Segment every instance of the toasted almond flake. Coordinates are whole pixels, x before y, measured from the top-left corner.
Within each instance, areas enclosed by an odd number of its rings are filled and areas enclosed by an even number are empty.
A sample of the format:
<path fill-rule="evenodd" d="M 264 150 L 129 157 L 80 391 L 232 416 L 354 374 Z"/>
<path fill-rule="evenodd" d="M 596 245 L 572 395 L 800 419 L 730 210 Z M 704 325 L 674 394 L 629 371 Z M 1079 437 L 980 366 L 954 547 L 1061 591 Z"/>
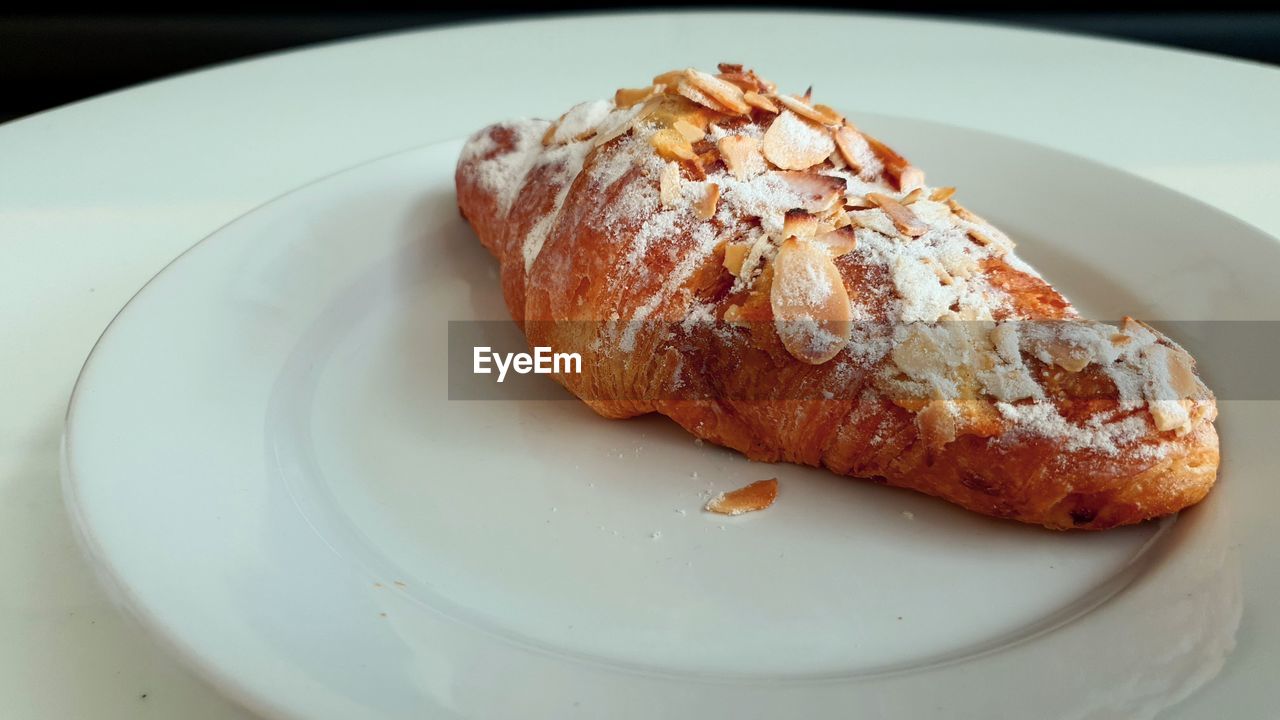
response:
<path fill-rule="evenodd" d="M 720 189 L 718 184 L 714 183 L 707 183 L 703 195 L 694 205 L 695 213 L 701 220 L 707 220 L 714 216 L 718 205 L 720 194 Z"/>
<path fill-rule="evenodd" d="M 801 209 L 793 209 L 785 213 L 782 234 L 783 238 L 796 237 L 811 237 L 817 234 L 819 230 L 820 220 L 814 215 Z"/>
<path fill-rule="evenodd" d="M 774 99 L 782 106 L 798 115 L 821 125 L 834 124 L 826 114 L 820 112 L 803 100 L 792 96 L 784 95 L 777 95 Z"/>
<path fill-rule="evenodd" d="M 783 111 L 771 122 L 762 139 L 762 151 L 765 157 L 776 166 L 784 170 L 804 170 L 824 161 L 834 150 L 834 143 L 828 131 L 820 125 L 812 123 L 789 111 Z"/>
<path fill-rule="evenodd" d="M 946 202 L 953 214 L 968 222 L 986 225 L 986 221 L 957 202 L 953 199 L 948 199 Z"/>
<path fill-rule="evenodd" d="M 672 70 L 654 77 L 652 82 L 653 86 L 664 85 L 668 88 L 675 88 L 684 76 L 684 70 Z"/>
<path fill-rule="evenodd" d="M 1166 355 L 1171 387 L 1178 393 L 1180 398 L 1186 398 L 1195 394 L 1197 389 L 1197 384 L 1193 368 L 1193 362 L 1187 353 L 1178 349 L 1170 348 Z"/>
<path fill-rule="evenodd" d="M 984 247 L 992 245 L 994 241 L 990 237 L 975 229 L 971 228 L 966 231 L 967 235 L 971 240 L 979 245 Z"/>
<path fill-rule="evenodd" d="M 744 72 L 744 66 L 740 63 L 717 63 L 717 69 L 722 73 L 740 74 Z"/>
<path fill-rule="evenodd" d="M 852 194 L 845 197 L 845 208 L 854 210 L 859 209 L 868 209 L 876 205 L 864 196 Z"/>
<path fill-rule="evenodd" d="M 658 131 L 652 136 L 651 143 L 661 157 L 668 160 L 674 160 L 679 159 L 693 161 L 697 159 L 697 155 L 693 151 L 691 144 L 685 137 L 675 130 L 670 128 L 665 128 Z"/>
<path fill-rule="evenodd" d="M 778 483 L 776 477 L 766 480 L 757 481 L 738 489 L 726 493 L 722 493 L 708 502 L 705 507 L 706 511 L 719 514 L 734 516 L 766 509 L 772 505 L 776 499 Z"/>
<path fill-rule="evenodd" d="M 868 193 L 866 197 L 884 211 L 892 221 L 899 232 L 909 237 L 918 237 L 925 234 L 928 230 L 928 226 L 921 221 L 911 210 L 892 198 L 880 193 Z"/>
<path fill-rule="evenodd" d="M 680 95 L 692 101 L 702 107 L 721 113 L 727 112 L 727 110 L 712 98 L 700 89 L 685 80 L 681 80 L 676 87 L 676 92 Z"/>
<path fill-rule="evenodd" d="M 755 91 L 748 91 L 744 93 L 744 101 L 750 106 L 770 113 L 777 114 L 779 110 L 778 106 L 768 98 Z"/>
<path fill-rule="evenodd" d="M 844 226 L 833 230 L 815 235 L 813 241 L 826 249 L 832 258 L 837 258 L 852 251 L 856 248 L 856 234 L 851 226 Z"/>
<path fill-rule="evenodd" d="M 673 123 L 672 128 L 678 132 L 692 143 L 700 140 L 704 138 L 706 133 L 696 125 L 684 119 L 680 119 Z"/>
<path fill-rule="evenodd" d="M 623 117 L 613 119 L 611 123 L 607 126 L 602 126 L 594 140 L 595 147 L 599 147 L 604 145 L 630 131 L 635 124 L 635 118 L 629 118 Z"/>
<path fill-rule="evenodd" d="M 779 171 L 775 176 L 784 181 L 797 196 L 799 205 L 795 206 L 811 213 L 821 213 L 829 210 L 836 205 L 846 190 L 846 181 L 838 176 L 796 171 Z"/>
<path fill-rule="evenodd" d="M 1043 347 L 1055 365 L 1069 372 L 1075 373 L 1084 369 L 1092 360 L 1090 351 L 1086 348 L 1060 341 L 1047 342 Z"/>
<path fill-rule="evenodd" d="M 717 143 L 717 148 L 729 172 L 738 180 L 744 180 L 764 172 L 766 168 L 763 157 L 760 151 L 760 142 L 757 138 L 746 136 L 731 136 L 722 137 Z"/>
<path fill-rule="evenodd" d="M 945 202 L 951 198 L 956 192 L 956 187 L 947 186 L 934 189 L 930 195 L 929 199 L 938 202 Z"/>
<path fill-rule="evenodd" d="M 659 193 L 661 205 L 665 208 L 673 208 L 679 206 L 682 200 L 682 180 L 679 165 L 673 161 L 668 161 L 660 174 Z"/>
<path fill-rule="evenodd" d="M 927 264 L 937 277 L 940 283 L 945 286 L 953 284 L 954 279 L 944 266 L 932 258 L 928 258 Z"/>
<path fill-rule="evenodd" d="M 1162 432 L 1173 430 L 1177 436 L 1181 437 L 1191 430 L 1191 421 L 1188 409 L 1191 404 L 1189 400 L 1184 399 L 1180 400 L 1156 400 L 1148 403 L 1148 410 L 1157 429 Z"/>
<path fill-rule="evenodd" d="M 705 166 L 716 161 L 718 158 L 714 152 L 710 151 L 697 156 L 696 160 L 683 162 L 683 165 L 688 171 L 691 177 L 699 181 L 704 181 L 707 177 Z"/>
<path fill-rule="evenodd" d="M 751 247 L 751 243 L 743 242 L 741 243 L 730 243 L 725 246 L 723 265 L 735 277 L 740 277 L 743 264 Z"/>
<path fill-rule="evenodd" d="M 916 415 L 917 425 L 923 438 L 928 446 L 935 451 L 941 449 L 957 438 L 957 428 L 956 415 L 952 407 L 952 403 L 944 400 L 931 400 Z"/>
<path fill-rule="evenodd" d="M 615 106 L 624 109 L 644 101 L 653 95 L 654 89 L 651 85 L 650 87 L 629 89 L 625 88 L 618 89 L 615 94 Z"/>
<path fill-rule="evenodd" d="M 902 198 L 899 202 L 905 206 L 913 203 L 923 195 L 923 188 L 916 188 Z"/>
<path fill-rule="evenodd" d="M 884 166 L 885 175 L 897 186 L 898 191 L 907 191 L 923 184 L 923 173 L 914 167 L 903 157 L 874 137 L 863 133 L 863 136 L 872 150 L 881 161 Z"/>
<path fill-rule="evenodd" d="M 843 125 L 845 118 L 841 113 L 828 105 L 822 104 L 814 104 L 813 109 L 825 118 L 825 123 L 829 125 Z"/>
<path fill-rule="evenodd" d="M 784 347 L 793 357 L 810 364 L 821 364 L 835 357 L 847 344 L 852 332 L 852 309 L 842 276 L 825 247 L 804 239 L 790 238 L 782 244 L 772 264 L 773 276 L 770 292 L 770 302 L 776 331 Z"/>
<path fill-rule="evenodd" d="M 1121 333 L 1116 333 L 1111 336 L 1110 340 L 1113 346 L 1120 347 L 1129 343 L 1133 339 L 1129 336 Z"/>
<path fill-rule="evenodd" d="M 692 86 L 729 112 L 737 114 L 745 114 L 749 112 L 749 107 L 743 96 L 743 90 L 735 85 L 690 67 L 685 71 L 684 82 Z"/>
<path fill-rule="evenodd" d="M 833 131 L 833 138 L 840 157 L 855 174 L 862 170 L 857 158 L 857 150 L 859 145 L 866 144 L 865 140 L 852 128 L 845 126 L 840 126 Z"/>
<path fill-rule="evenodd" d="M 925 187 L 925 174 L 923 170 L 914 166 L 907 166 L 899 175 L 897 184 L 900 191 L 905 191 L 919 189 Z"/>
<path fill-rule="evenodd" d="M 721 73 L 714 76 L 719 79 L 732 84 L 744 91 L 758 91 L 760 87 L 757 81 L 749 75 L 742 73 Z"/>
<path fill-rule="evenodd" d="M 544 147 L 548 147 L 553 144 L 560 124 L 560 120 L 558 120 L 550 125 L 544 133 L 541 142 Z"/>

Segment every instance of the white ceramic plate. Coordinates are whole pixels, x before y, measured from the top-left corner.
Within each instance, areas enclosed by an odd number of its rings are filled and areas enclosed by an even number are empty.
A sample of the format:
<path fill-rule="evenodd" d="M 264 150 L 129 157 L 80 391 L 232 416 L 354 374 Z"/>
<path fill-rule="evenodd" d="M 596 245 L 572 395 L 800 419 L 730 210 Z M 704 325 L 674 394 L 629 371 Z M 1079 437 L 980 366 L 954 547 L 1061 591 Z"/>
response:
<path fill-rule="evenodd" d="M 445 363 L 448 320 L 505 320 L 494 264 L 456 212 L 452 178 L 458 143 L 416 149 L 356 167 L 268 203 L 197 245 L 153 279 L 113 321 L 87 362 L 70 405 L 64 448 L 66 493 L 89 552 L 124 604 L 214 682 L 265 715 L 316 718 L 923 717 L 945 710 L 948 717 L 1144 718 L 1184 698 L 1217 674 L 1234 643 L 1242 611 L 1238 560 L 1229 550 L 1232 507 L 1251 501 L 1242 463 L 1266 438 L 1241 426 L 1233 403 L 1222 403 L 1223 479 L 1207 501 L 1173 520 L 1099 534 L 1055 533 L 980 517 L 924 497 L 799 467 L 754 465 L 722 449 L 699 445 L 663 418 L 610 423 L 575 401 L 449 401 Z M 1094 317 L 1242 318 L 1280 302 L 1269 275 L 1280 263 L 1280 244 L 1218 212 L 1134 177 L 1044 148 L 938 124 L 864 115 L 857 122 L 889 140 L 1020 241 L 1020 252 Z M 781 479 L 780 501 L 768 512 L 729 520 L 699 512 L 706 494 L 772 475 Z"/>

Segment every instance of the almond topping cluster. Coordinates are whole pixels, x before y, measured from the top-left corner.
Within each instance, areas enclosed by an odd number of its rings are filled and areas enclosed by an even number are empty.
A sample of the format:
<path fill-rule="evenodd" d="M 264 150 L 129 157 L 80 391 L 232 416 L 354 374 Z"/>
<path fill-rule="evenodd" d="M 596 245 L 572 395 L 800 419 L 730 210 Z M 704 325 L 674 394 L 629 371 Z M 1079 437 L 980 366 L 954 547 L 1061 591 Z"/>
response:
<path fill-rule="evenodd" d="M 659 198 L 662 209 L 688 208 L 700 221 L 714 219 L 726 188 L 707 178 L 717 172 L 790 204 L 780 231 L 774 226 L 762 236 L 722 243 L 723 266 L 735 278 L 734 291 L 750 291 L 750 298 L 766 298 L 780 342 L 789 354 L 806 363 L 821 364 L 837 356 L 852 336 L 852 300 L 836 259 L 856 249 L 856 230 L 863 227 L 900 242 L 911 242 L 927 234 L 938 213 L 951 213 L 975 245 L 1005 247 L 1007 239 L 988 236 L 986 223 L 954 201 L 954 188 L 926 189 L 923 173 L 890 147 L 852 125 L 838 110 L 812 101 L 811 89 L 800 95 L 781 94 L 775 85 L 737 64 L 720 64 L 716 75 L 691 68 L 661 73 L 648 87 L 618 89 L 613 99 L 622 119 L 597 130 L 593 139 L 597 148 L 641 126 L 654 152 L 665 162 L 659 176 Z M 935 262 L 926 264 L 943 286 L 969 275 L 964 269 Z M 840 169 L 865 182 L 885 186 L 885 191 L 854 194 Z M 929 222 L 912 207 L 927 199 Z M 727 310 L 725 319 L 732 322 L 742 314 L 736 304 Z M 555 124 L 548 132 L 548 138 L 569 135 Z"/>

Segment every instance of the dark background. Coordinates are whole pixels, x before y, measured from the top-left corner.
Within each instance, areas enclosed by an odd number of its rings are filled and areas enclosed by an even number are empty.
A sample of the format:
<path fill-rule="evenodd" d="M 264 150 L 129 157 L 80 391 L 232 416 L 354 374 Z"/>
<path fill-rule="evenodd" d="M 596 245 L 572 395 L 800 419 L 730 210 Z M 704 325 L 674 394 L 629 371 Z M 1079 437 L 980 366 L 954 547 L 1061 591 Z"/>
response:
<path fill-rule="evenodd" d="M 642 6 L 617 3 L 552 3 L 540 5 L 484 2 L 430 4 L 372 0 L 355 8 L 319 0 L 307 3 L 190 2 L 159 8 L 113 1 L 111 14 L 91 8 L 55 7 L 47 3 L 13 6 L 0 2 L 0 121 L 122 87 L 219 62 L 312 43 L 384 31 L 562 12 L 637 8 Z M 868 10 L 972 19 L 1137 40 L 1280 64 L 1280 12 L 1247 12 L 1242 4 L 1212 2 L 1194 11 L 1173 11 L 1167 3 L 1160 12 L 1121 3 L 1060 2 L 980 3 L 972 2 L 893 4 L 880 2 L 736 3 L 740 7 Z M 711 6 L 705 3 L 647 3 L 643 6 L 688 9 Z"/>

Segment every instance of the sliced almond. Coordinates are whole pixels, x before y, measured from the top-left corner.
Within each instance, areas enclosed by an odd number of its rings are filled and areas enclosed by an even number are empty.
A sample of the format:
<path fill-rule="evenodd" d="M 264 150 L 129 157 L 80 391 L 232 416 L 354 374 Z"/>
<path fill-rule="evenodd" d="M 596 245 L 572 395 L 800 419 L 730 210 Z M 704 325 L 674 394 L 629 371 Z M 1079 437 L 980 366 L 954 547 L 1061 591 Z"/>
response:
<path fill-rule="evenodd" d="M 651 139 L 651 143 L 661 157 L 668 160 L 686 160 L 693 161 L 697 159 L 697 155 L 693 151 L 690 141 L 674 129 L 665 128 L 656 132 Z"/>
<path fill-rule="evenodd" d="M 884 166 L 884 172 L 897 187 L 898 191 L 908 191 L 923 184 L 924 177 L 923 172 L 913 166 L 903 157 L 877 139 L 864 133 L 863 136 L 872 150 L 881 161 Z"/>
<path fill-rule="evenodd" d="M 993 244 L 994 240 L 985 234 L 975 229 L 971 228 L 966 231 L 967 236 L 974 242 L 979 245 L 985 247 Z"/>
<path fill-rule="evenodd" d="M 933 450 L 939 450 L 957 438 L 957 428 L 956 415 L 952 407 L 953 403 L 943 400 L 932 400 L 919 411 L 916 416 L 917 426 L 926 444 Z"/>
<path fill-rule="evenodd" d="M 852 251 L 856 248 L 856 233 L 850 225 L 815 235 L 812 240 L 825 248 L 832 258 L 837 258 Z"/>
<path fill-rule="evenodd" d="M 700 89 L 685 80 L 682 79 L 676 87 L 676 92 L 680 95 L 707 109 L 717 112 L 727 112 L 725 108 Z"/>
<path fill-rule="evenodd" d="M 892 198 L 880 193 L 868 193 L 866 197 L 873 202 L 885 212 L 893 222 L 898 231 L 907 237 L 918 237 L 925 234 L 929 228 L 911 210 Z"/>
<path fill-rule="evenodd" d="M 821 125 L 834 124 L 831 120 L 829 116 L 819 111 L 805 101 L 795 97 L 786 95 L 778 95 L 774 97 L 779 104 L 798 115 Z"/>
<path fill-rule="evenodd" d="M 759 174 L 766 170 L 764 159 L 760 151 L 760 141 L 756 138 L 745 136 L 726 136 L 717 141 L 717 148 L 726 167 L 733 176 L 739 180 L 744 180 Z"/>
<path fill-rule="evenodd" d="M 846 181 L 841 177 L 808 172 L 790 171 L 780 171 L 774 175 L 784 181 L 796 195 L 795 207 L 814 213 L 824 212 L 834 207 L 844 194 L 846 189 Z"/>
<path fill-rule="evenodd" d="M 766 84 L 754 71 L 745 69 L 739 64 L 727 64 L 723 63 L 718 66 L 720 73 L 717 77 L 733 84 L 745 91 L 759 92 L 766 91 Z"/>
<path fill-rule="evenodd" d="M 652 83 L 654 86 L 663 85 L 669 88 L 675 88 L 684 76 L 684 70 L 672 70 L 654 77 Z"/>
<path fill-rule="evenodd" d="M 548 147 L 553 144 L 559 128 L 560 122 L 558 119 L 549 126 L 542 137 L 541 142 L 544 147 Z"/>
<path fill-rule="evenodd" d="M 908 166 L 899 174 L 897 182 L 899 190 L 904 191 L 918 189 L 925 187 L 925 174 L 923 170 L 914 166 Z"/>
<path fill-rule="evenodd" d="M 956 188 L 948 186 L 934 189 L 930 195 L 929 199 L 938 202 L 945 202 L 951 198 L 956 192 Z"/>
<path fill-rule="evenodd" d="M 825 124 L 832 125 L 842 125 L 845 120 L 844 116 L 838 111 L 831 107 L 824 104 L 814 104 L 813 109 L 825 118 Z"/>
<path fill-rule="evenodd" d="M 945 376 L 947 370 L 946 351 L 935 335 L 923 326 L 909 326 L 907 337 L 892 348 L 890 356 L 895 366 L 910 378 L 919 380 L 937 376 Z"/>
<path fill-rule="evenodd" d="M 705 138 L 706 132 L 695 124 L 684 119 L 680 119 L 673 123 L 672 128 L 678 132 L 692 143 Z"/>
<path fill-rule="evenodd" d="M 778 485 L 777 478 L 754 482 L 746 486 L 730 492 L 720 494 L 708 502 L 705 507 L 706 511 L 714 513 L 734 516 L 766 509 L 772 505 L 776 498 Z"/>
<path fill-rule="evenodd" d="M 790 354 L 805 363 L 820 364 L 831 360 L 847 345 L 852 329 L 852 314 L 849 297 L 839 270 L 825 248 L 808 240 L 792 238 L 784 241 L 773 262 L 773 277 L 770 292 L 770 301 L 776 331 L 783 345 Z"/>
<path fill-rule="evenodd" d="M 822 126 L 805 120 L 791 111 L 783 111 L 771 122 L 762 139 L 762 153 L 772 163 L 783 170 L 804 170 L 824 161 L 836 148 L 829 132 Z"/>
<path fill-rule="evenodd" d="M 739 242 L 725 245 L 723 265 L 735 278 L 741 275 L 743 264 L 750 250 L 752 244 L 748 242 Z"/>
<path fill-rule="evenodd" d="M 1180 398 L 1186 398 L 1195 394 L 1197 390 L 1197 383 L 1193 368 L 1193 362 L 1187 353 L 1178 349 L 1171 348 L 1167 353 L 1167 362 L 1171 387 L 1178 393 Z"/>
<path fill-rule="evenodd" d="M 594 146 L 600 147 L 630 131 L 636 122 L 636 119 L 627 117 L 625 113 L 619 113 L 619 117 L 613 118 L 609 125 L 601 127 L 594 140 Z"/>
<path fill-rule="evenodd" d="M 952 213 L 964 220 L 972 223 L 983 224 L 988 224 L 981 217 L 973 213 L 953 199 L 948 199 L 946 202 Z"/>
<path fill-rule="evenodd" d="M 1191 430 L 1191 422 L 1188 410 L 1189 400 L 1156 400 L 1148 403 L 1148 410 L 1157 429 L 1162 432 L 1173 430 L 1178 437 L 1184 435 Z"/>
<path fill-rule="evenodd" d="M 750 106 L 770 113 L 777 114 L 779 110 L 778 106 L 768 98 L 755 91 L 748 91 L 744 93 L 744 101 Z"/>
<path fill-rule="evenodd" d="M 744 91 L 750 91 L 755 92 L 760 90 L 760 86 L 756 80 L 750 76 L 744 73 L 721 73 L 714 76 L 719 79 L 732 84 Z"/>
<path fill-rule="evenodd" d="M 1092 360 L 1090 352 L 1086 348 L 1060 341 L 1047 342 L 1043 347 L 1055 365 L 1069 372 L 1076 373 L 1084 369 Z"/>
<path fill-rule="evenodd" d="M 954 278 L 947 270 L 944 266 L 932 258 L 928 258 L 928 264 L 938 279 L 941 285 L 947 286 L 953 284 Z"/>
<path fill-rule="evenodd" d="M 899 202 L 905 206 L 913 203 L 923 195 L 923 188 L 916 188 L 902 198 Z"/>
<path fill-rule="evenodd" d="M 783 238 L 798 237 L 807 238 L 818 234 L 821 221 L 814 215 L 801 209 L 793 209 L 785 213 L 782 233 Z"/>
<path fill-rule="evenodd" d="M 867 209 L 875 207 L 875 204 L 862 195 L 852 195 L 846 195 L 845 202 L 845 208 L 850 210 Z"/>
<path fill-rule="evenodd" d="M 651 85 L 650 87 L 630 89 L 626 88 L 618 89 L 615 94 L 615 106 L 619 108 L 627 108 L 644 101 L 653 95 L 654 89 Z"/>
<path fill-rule="evenodd" d="M 750 107 L 745 101 L 742 88 L 707 73 L 690 68 L 685 71 L 683 80 L 729 112 L 736 114 L 745 114 L 749 112 Z"/>
<path fill-rule="evenodd" d="M 702 220 L 707 220 L 715 215 L 719 200 L 720 194 L 720 189 L 718 184 L 714 183 L 707 183 L 702 196 L 694 205 L 695 214 Z"/>
<path fill-rule="evenodd" d="M 680 170 L 678 163 L 673 161 L 668 161 L 661 172 L 659 182 L 660 204 L 665 208 L 674 208 L 680 206 L 682 199 L 682 182 Z"/>
<path fill-rule="evenodd" d="M 859 159 L 859 149 L 867 147 L 867 141 L 855 130 L 845 125 L 835 129 L 833 133 L 834 142 L 840 157 L 855 174 L 861 172 L 862 164 Z"/>

